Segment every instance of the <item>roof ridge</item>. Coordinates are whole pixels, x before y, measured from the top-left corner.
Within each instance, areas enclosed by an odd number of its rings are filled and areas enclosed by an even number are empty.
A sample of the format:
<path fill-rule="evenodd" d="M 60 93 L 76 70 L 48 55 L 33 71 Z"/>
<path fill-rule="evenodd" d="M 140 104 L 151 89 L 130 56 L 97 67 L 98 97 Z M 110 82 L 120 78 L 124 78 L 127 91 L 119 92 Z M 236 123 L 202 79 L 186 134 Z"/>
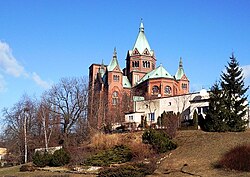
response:
<path fill-rule="evenodd" d="M 159 65 L 159 66 L 145 75 L 139 80 L 137 84 L 139 84 L 144 81 L 148 79 L 163 78 L 161 77 L 166 78 L 173 79 L 173 76 L 161 65 Z M 159 70 L 159 74 L 157 73 Z"/>

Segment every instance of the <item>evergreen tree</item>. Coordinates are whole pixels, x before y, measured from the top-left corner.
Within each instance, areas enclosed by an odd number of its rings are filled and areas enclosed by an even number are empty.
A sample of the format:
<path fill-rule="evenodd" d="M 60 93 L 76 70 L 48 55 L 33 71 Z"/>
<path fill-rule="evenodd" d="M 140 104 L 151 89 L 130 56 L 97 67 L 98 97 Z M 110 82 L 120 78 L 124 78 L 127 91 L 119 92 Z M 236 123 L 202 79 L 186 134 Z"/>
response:
<path fill-rule="evenodd" d="M 198 129 L 198 114 L 196 110 L 195 109 L 193 116 L 193 125 L 195 129 Z"/>
<path fill-rule="evenodd" d="M 228 129 L 225 118 L 225 110 L 223 98 L 222 91 L 219 86 L 219 83 L 217 82 L 212 86 L 210 94 L 209 108 L 207 112 L 206 117 L 204 124 L 204 128 L 206 131 L 217 132 L 223 132 L 228 130 Z"/>
<path fill-rule="evenodd" d="M 244 88 L 244 81 L 243 77 L 242 68 L 239 67 L 239 64 L 234 56 L 234 53 L 230 58 L 230 62 L 228 62 L 228 66 L 226 66 L 226 72 L 221 74 L 221 85 L 223 93 L 223 99 L 225 107 L 226 108 L 224 112 L 225 114 L 225 121 L 226 121 L 229 128 L 229 131 L 244 131 L 249 120 L 245 120 L 244 117 L 246 115 L 247 109 L 247 104 L 245 104 L 247 100 L 247 97 L 243 94 L 245 94 L 248 88 Z"/>
<path fill-rule="evenodd" d="M 167 127 L 168 125 L 168 119 L 169 117 L 165 111 L 161 114 L 160 120 L 161 124 L 161 126 Z"/>

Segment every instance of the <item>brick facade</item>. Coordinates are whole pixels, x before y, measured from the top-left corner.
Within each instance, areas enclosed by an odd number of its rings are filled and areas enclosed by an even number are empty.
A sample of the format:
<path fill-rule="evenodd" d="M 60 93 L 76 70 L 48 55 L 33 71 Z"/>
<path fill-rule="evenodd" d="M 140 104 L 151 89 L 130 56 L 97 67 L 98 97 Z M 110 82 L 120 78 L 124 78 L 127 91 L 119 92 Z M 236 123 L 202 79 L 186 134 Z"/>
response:
<path fill-rule="evenodd" d="M 162 97 L 166 97 L 185 94 L 189 94 L 189 81 L 183 70 L 182 61 L 181 59 L 175 77 L 169 74 L 162 65 L 156 67 L 156 58 L 153 50 L 151 50 L 145 35 L 143 23 L 141 23 L 137 39 L 133 49 L 127 52 L 126 62 L 126 66 L 122 71 L 119 65 L 115 48 L 112 59 L 109 65 L 99 64 L 92 64 L 89 68 L 89 104 L 88 117 L 92 127 L 99 129 L 104 125 L 124 122 L 125 117 L 125 113 L 133 111 L 133 96 L 141 96 L 147 99 Z"/>

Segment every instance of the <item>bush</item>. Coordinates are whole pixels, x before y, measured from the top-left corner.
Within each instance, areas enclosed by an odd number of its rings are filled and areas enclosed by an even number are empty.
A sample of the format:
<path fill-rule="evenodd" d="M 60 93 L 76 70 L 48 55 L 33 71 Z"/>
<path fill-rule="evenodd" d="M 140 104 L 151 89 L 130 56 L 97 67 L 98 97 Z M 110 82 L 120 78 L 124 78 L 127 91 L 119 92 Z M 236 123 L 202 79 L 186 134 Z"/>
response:
<path fill-rule="evenodd" d="M 171 140 L 170 139 L 167 134 L 162 131 L 158 131 L 151 129 L 145 131 L 142 136 L 143 143 L 147 144 L 151 144 L 154 149 L 159 153 L 164 153 L 170 150 L 176 149 L 178 145 Z"/>
<path fill-rule="evenodd" d="M 56 167 L 58 166 L 62 166 L 69 163 L 70 159 L 70 157 L 68 153 L 63 149 L 59 149 L 61 150 L 56 150 L 52 156 L 51 160 L 49 165 L 52 166 Z"/>
<path fill-rule="evenodd" d="M 33 162 L 36 166 L 40 167 L 44 167 L 48 165 L 49 165 L 50 161 L 51 161 L 52 155 L 48 153 L 45 153 L 43 154 L 37 151 L 34 155 L 33 158 Z"/>
<path fill-rule="evenodd" d="M 105 169 L 100 172 L 98 176 L 101 177 L 144 177 L 144 176 L 152 174 L 156 168 L 155 164 L 149 163 L 150 164 L 139 163 L 137 164 L 133 164 L 120 166 L 115 168 L 111 168 Z"/>
<path fill-rule="evenodd" d="M 97 166 L 108 166 L 111 164 L 118 163 L 122 163 L 130 161 L 132 158 L 132 154 L 131 150 L 127 147 L 123 145 L 117 145 L 111 149 L 104 151 L 100 152 L 97 154 L 87 159 L 85 162 L 86 165 Z"/>
<path fill-rule="evenodd" d="M 250 145 L 242 145 L 234 148 L 225 154 L 224 155 L 220 161 L 219 161 L 217 166 L 231 169 L 241 171 L 246 171 L 250 172 Z"/>
<path fill-rule="evenodd" d="M 36 166 L 41 167 L 49 166 L 53 166 L 57 167 L 58 166 L 62 166 L 69 163 L 70 159 L 70 158 L 69 154 L 64 150 L 65 149 L 55 150 L 54 154 L 44 153 L 36 152 L 33 157 L 33 162 Z"/>
<path fill-rule="evenodd" d="M 36 168 L 34 166 L 30 165 L 22 165 L 20 168 L 20 172 L 26 172 L 27 171 L 32 172 L 36 170 Z"/>
<path fill-rule="evenodd" d="M 170 138 L 174 138 L 176 135 L 176 131 L 177 133 L 179 119 L 180 115 L 179 113 L 177 114 L 170 112 L 165 112 L 165 111 L 160 115 L 162 116 L 158 117 L 157 121 L 157 125 L 161 127 L 163 126 L 164 127 L 166 132 L 169 136 Z"/>
<path fill-rule="evenodd" d="M 128 146 L 131 150 L 132 152 L 133 160 L 140 160 L 149 159 L 155 155 L 155 152 L 149 144 L 144 144 L 141 142 L 136 142 L 128 144 Z"/>

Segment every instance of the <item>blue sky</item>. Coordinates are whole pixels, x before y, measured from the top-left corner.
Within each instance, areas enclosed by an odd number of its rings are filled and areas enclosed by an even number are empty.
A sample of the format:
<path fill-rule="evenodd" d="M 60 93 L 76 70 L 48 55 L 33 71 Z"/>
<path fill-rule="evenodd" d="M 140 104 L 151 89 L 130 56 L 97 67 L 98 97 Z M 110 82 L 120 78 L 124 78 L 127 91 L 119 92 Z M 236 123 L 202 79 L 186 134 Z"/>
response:
<path fill-rule="evenodd" d="M 40 94 L 59 81 L 61 77 L 87 76 L 89 66 L 93 63 L 99 63 L 103 60 L 108 65 L 112 57 L 114 47 L 117 48 L 119 63 L 122 69 L 125 65 L 125 59 L 127 51 L 133 48 L 139 29 L 140 19 L 143 18 L 145 33 L 151 47 L 155 52 L 157 59 L 157 65 L 162 64 L 173 76 L 177 70 L 179 58 L 182 57 L 185 71 L 190 81 L 191 91 L 198 91 L 203 88 L 210 88 L 213 83 L 220 78 L 220 74 L 225 68 L 233 50 L 240 64 L 244 69 L 246 86 L 250 84 L 250 0 L 181 0 L 169 1 L 163 0 L 155 1 L 151 0 L 143 1 L 128 0 L 124 1 L 112 0 L 93 0 L 89 1 L 79 0 L 7 0 L 0 0 L 0 110 L 4 107 L 10 107 L 19 100 L 24 93 L 39 98 Z"/>

